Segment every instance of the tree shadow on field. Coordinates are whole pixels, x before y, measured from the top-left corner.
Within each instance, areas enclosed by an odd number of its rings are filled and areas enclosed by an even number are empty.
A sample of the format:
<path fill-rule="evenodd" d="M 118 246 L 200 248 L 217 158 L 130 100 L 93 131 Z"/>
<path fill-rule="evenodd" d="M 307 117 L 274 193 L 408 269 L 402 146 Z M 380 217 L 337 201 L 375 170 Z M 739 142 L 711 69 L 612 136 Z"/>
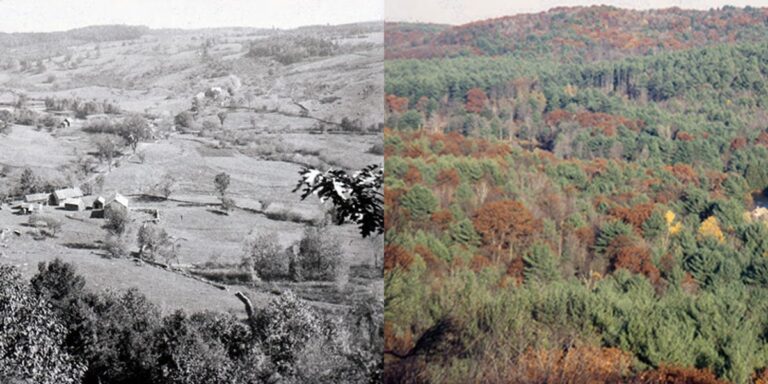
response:
<path fill-rule="evenodd" d="M 78 242 L 71 242 L 62 244 L 64 247 L 72 249 L 96 250 L 100 250 L 104 248 L 100 241 L 94 243 Z"/>
<path fill-rule="evenodd" d="M 144 194 L 140 194 L 132 196 L 136 202 L 144 203 L 157 202 L 167 201 L 166 197 L 152 195 Z"/>

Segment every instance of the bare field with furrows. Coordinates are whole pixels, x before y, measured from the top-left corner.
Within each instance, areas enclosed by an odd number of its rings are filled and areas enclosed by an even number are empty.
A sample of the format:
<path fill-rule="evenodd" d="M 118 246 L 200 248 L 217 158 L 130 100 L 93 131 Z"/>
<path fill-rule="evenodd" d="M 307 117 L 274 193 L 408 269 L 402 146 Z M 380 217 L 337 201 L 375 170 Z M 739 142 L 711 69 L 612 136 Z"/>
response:
<path fill-rule="evenodd" d="M 177 309 L 232 311 L 243 317 L 243 304 L 232 294 L 239 289 L 247 292 L 258 307 L 286 288 L 317 305 L 331 308 L 350 304 L 359 293 L 384 291 L 381 276 L 381 239 L 363 239 L 355 225 L 337 226 L 330 222 L 331 206 L 312 196 L 302 201 L 295 189 L 301 168 L 357 170 L 368 164 L 382 164 L 381 135 L 383 116 L 383 32 L 379 25 L 363 24 L 358 27 L 317 27 L 288 31 L 235 28 L 196 30 L 151 30 L 137 39 L 94 42 L 71 40 L 51 50 L 49 44 L 29 44 L 10 48 L 0 59 L 0 119 L 14 118 L 0 134 L 0 197 L 4 202 L 0 211 L 0 263 L 14 264 L 29 278 L 37 272 L 37 264 L 58 258 L 75 265 L 93 290 L 137 288 L 167 313 Z M 293 253 L 308 227 L 322 227 L 323 236 L 338 243 L 342 253 L 343 281 L 293 281 L 287 277 L 269 278 L 245 274 L 242 267 L 247 240 L 255 234 L 272 234 L 283 254 Z M 95 217 L 94 201 L 101 196 L 108 202 L 117 193 L 127 198 L 129 211 L 122 237 L 123 256 L 112 254 L 106 219 Z M 83 193 L 81 209 L 68 210 L 63 206 L 24 204 L 24 194 L 45 193 L 77 186 Z M 147 224 L 165 230 L 167 250 L 143 261 L 146 251 L 137 240 L 138 234 Z M 304 46 L 270 55 L 281 40 L 307 34 L 334 42 L 322 52 Z M 137 116 L 147 123 L 149 135 L 140 139 L 118 131 Z M 43 216 L 60 223 L 58 231 L 34 222 L 31 217 Z M 217 191 L 214 179 L 222 173 L 228 176 L 225 192 Z"/>

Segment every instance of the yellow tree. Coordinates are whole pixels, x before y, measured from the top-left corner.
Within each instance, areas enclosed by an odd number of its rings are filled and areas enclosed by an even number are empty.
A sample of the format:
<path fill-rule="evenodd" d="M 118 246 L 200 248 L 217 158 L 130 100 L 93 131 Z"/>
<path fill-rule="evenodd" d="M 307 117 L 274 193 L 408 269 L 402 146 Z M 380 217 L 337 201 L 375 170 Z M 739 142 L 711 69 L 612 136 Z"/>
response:
<path fill-rule="evenodd" d="M 715 216 L 711 216 L 703 221 L 700 226 L 698 232 L 700 236 L 705 237 L 711 237 L 715 239 L 720 243 L 723 243 L 725 239 L 723 233 Z"/>

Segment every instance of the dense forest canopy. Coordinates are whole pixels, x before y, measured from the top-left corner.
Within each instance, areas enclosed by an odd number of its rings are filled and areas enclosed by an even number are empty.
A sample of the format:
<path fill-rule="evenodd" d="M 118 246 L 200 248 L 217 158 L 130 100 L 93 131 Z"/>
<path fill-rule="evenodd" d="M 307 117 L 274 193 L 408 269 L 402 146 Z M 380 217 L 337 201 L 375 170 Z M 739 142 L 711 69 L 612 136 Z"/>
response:
<path fill-rule="evenodd" d="M 387 380 L 394 382 L 548 382 L 554 376 L 569 382 L 736 382 L 765 382 L 768 353 L 768 274 L 768 214 L 756 203 L 768 188 L 768 88 L 768 40 L 765 9 L 728 7 L 709 11 L 664 10 L 639 12 L 606 7 L 556 9 L 542 14 L 514 16 L 455 27 L 435 26 L 421 30 L 415 26 L 386 38 L 395 48 L 386 65 L 387 128 L 385 134 L 386 320 Z M 583 25 L 601 32 L 575 48 L 551 43 L 566 37 L 584 39 Z M 630 49 L 617 43 L 643 37 L 643 45 Z M 428 46 L 433 55 L 414 54 Z"/>
<path fill-rule="evenodd" d="M 645 11 L 621 9 L 609 6 L 563 7 L 540 13 L 516 15 L 480 21 L 453 27 L 426 24 L 387 23 L 387 59 L 414 58 L 434 58 L 438 57 L 512 55 L 520 57 L 547 57 L 579 62 L 652 54 L 669 50 L 679 50 L 720 43 L 761 40 L 767 31 L 768 10 L 764 8 L 737 8 L 728 6 L 707 11 L 687 10 L 676 8 Z"/>

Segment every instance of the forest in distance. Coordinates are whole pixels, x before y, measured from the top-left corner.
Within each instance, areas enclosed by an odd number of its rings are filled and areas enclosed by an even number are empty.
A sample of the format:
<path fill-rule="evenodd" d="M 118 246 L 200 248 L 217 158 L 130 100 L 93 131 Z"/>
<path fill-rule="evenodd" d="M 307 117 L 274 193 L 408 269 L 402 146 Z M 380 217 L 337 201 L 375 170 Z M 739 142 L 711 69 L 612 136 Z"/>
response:
<path fill-rule="evenodd" d="M 604 6 L 555 8 L 546 12 L 502 17 L 456 26 L 420 23 L 386 23 L 385 97 L 387 116 L 384 133 L 385 175 L 385 383 L 768 383 L 768 236 L 768 114 L 768 8 L 725 7 L 703 11 L 676 8 L 640 11 Z"/>

